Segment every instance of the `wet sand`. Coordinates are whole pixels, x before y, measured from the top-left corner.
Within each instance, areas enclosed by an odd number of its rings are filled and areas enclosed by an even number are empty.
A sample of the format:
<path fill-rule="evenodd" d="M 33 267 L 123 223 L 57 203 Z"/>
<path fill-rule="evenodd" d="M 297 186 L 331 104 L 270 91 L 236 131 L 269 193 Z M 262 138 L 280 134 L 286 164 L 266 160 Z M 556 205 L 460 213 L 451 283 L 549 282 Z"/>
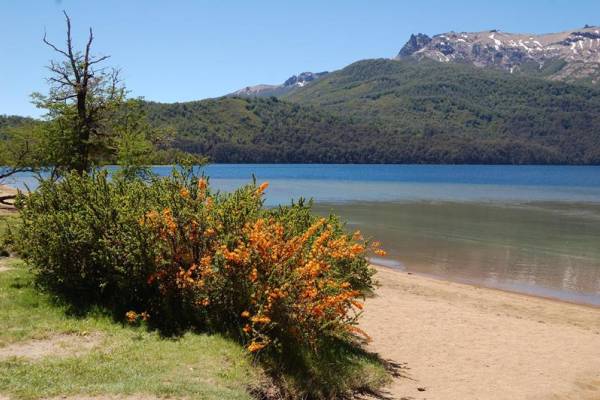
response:
<path fill-rule="evenodd" d="M 376 297 L 367 300 L 361 326 L 374 338 L 369 348 L 396 365 L 399 375 L 383 393 L 384 398 L 399 399 L 459 400 L 478 399 L 561 399 L 600 400 L 600 308 L 580 305 L 466 285 L 400 272 L 376 266 L 379 286 Z"/>

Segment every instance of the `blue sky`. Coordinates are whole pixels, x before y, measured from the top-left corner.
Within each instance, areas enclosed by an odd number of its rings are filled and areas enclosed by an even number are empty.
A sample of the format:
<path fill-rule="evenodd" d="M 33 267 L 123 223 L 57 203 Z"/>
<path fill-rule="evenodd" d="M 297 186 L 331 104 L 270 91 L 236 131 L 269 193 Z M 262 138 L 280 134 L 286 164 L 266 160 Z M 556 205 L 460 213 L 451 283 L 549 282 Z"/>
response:
<path fill-rule="evenodd" d="M 64 22 L 61 12 L 64 8 L 71 16 L 77 45 L 82 45 L 89 25 L 95 29 L 95 54 L 111 54 L 109 65 L 120 67 L 132 95 L 163 102 L 184 101 L 219 96 L 249 85 L 261 83 L 281 83 L 290 75 L 304 71 L 336 70 L 358 59 L 394 56 L 413 32 L 433 34 L 449 31 L 478 31 L 497 28 L 505 31 L 539 33 L 567 30 L 588 24 L 600 25 L 600 0 L 539 0 L 455 1 L 327 0 L 288 1 L 284 0 L 160 0 L 0 0 L 0 114 L 40 115 L 28 100 L 32 91 L 47 91 L 44 66 L 56 55 L 40 42 L 45 28 L 50 39 L 58 43 L 64 42 Z"/>

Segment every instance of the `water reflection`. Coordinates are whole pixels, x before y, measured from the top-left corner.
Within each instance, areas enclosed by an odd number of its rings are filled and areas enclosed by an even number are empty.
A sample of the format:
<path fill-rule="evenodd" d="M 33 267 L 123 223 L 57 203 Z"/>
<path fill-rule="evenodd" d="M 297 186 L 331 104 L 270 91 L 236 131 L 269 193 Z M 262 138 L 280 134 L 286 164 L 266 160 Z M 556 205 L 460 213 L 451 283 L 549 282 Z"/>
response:
<path fill-rule="evenodd" d="M 322 214 L 333 212 L 340 214 L 349 221 L 349 229 L 361 229 L 365 234 L 381 240 L 388 251 L 388 266 L 463 282 L 592 304 L 600 306 L 600 224 L 598 220 L 600 209 L 596 204 L 578 205 L 580 212 L 576 214 L 570 212 L 571 208 L 561 204 L 503 205 L 493 204 L 438 202 L 399 203 L 395 202 L 362 203 L 347 204 L 318 204 L 315 209 Z"/>

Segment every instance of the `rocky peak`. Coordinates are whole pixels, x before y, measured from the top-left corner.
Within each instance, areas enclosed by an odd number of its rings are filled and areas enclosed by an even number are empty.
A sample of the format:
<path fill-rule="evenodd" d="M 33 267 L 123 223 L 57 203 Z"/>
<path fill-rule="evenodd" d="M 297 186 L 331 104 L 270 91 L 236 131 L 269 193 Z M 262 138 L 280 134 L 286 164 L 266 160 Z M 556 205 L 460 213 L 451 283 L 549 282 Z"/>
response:
<path fill-rule="evenodd" d="M 584 28 L 565 32 L 537 35 L 508 33 L 497 30 L 471 33 L 463 32 L 450 32 L 429 37 L 423 34 L 412 35 L 397 55 L 397 59 L 411 58 L 422 59 L 427 58 L 442 62 L 470 63 L 479 67 L 490 67 L 503 69 L 512 73 L 527 70 L 542 74 L 550 79 L 573 81 L 583 79 L 600 82 L 600 27 L 586 25 Z"/>
<path fill-rule="evenodd" d="M 398 58 L 401 58 L 410 56 L 416 52 L 420 50 L 429 44 L 433 40 L 428 36 L 419 32 L 417 35 L 413 34 L 410 37 L 407 43 L 403 46 L 398 55 Z"/>
<path fill-rule="evenodd" d="M 288 93 L 297 88 L 305 86 L 305 85 L 322 77 L 328 73 L 327 71 L 318 73 L 308 72 L 304 72 L 297 75 L 294 75 L 287 79 L 283 84 L 275 85 L 257 85 L 244 88 L 230 94 L 229 96 L 252 97 L 260 97 L 279 96 Z"/>
<path fill-rule="evenodd" d="M 286 80 L 283 84 L 283 86 L 299 86 L 301 87 L 314 80 L 318 79 L 329 72 L 322 72 L 316 73 L 308 72 L 304 72 L 297 75 L 294 75 Z"/>

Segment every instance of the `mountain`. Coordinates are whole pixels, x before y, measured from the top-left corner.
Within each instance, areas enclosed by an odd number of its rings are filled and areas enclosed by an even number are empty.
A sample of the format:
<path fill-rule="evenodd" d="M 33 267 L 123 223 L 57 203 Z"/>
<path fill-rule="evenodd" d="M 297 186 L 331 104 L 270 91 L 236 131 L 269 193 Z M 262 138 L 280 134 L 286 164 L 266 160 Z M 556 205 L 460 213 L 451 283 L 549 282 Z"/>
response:
<path fill-rule="evenodd" d="M 287 101 L 313 106 L 322 111 L 346 117 L 391 136 L 395 141 L 388 144 L 387 154 L 396 154 L 395 162 L 506 163 L 600 163 L 600 90 L 593 87 L 522 76 L 455 63 L 441 63 L 429 60 L 416 61 L 410 58 L 400 61 L 385 59 L 360 61 L 333 73 L 310 85 L 284 97 Z"/>
<path fill-rule="evenodd" d="M 294 75 L 287 79 L 284 83 L 277 85 L 262 84 L 253 86 L 249 86 L 234 92 L 228 95 L 234 97 L 261 97 L 280 96 L 291 92 L 298 88 L 304 87 L 305 85 L 326 75 L 329 72 L 322 72 L 316 73 L 308 72 L 304 72 L 297 75 Z"/>
<path fill-rule="evenodd" d="M 561 81 L 574 82 L 590 82 L 595 84 L 600 82 L 600 27 L 587 26 L 581 29 L 564 32 L 538 35 L 509 33 L 496 30 L 472 33 L 462 32 L 452 32 L 436 35 L 432 37 L 422 34 L 412 35 L 395 59 L 430 59 L 445 63 L 465 63 L 480 67 L 493 67 L 513 73 L 524 73 Z"/>
<path fill-rule="evenodd" d="M 423 34 L 413 35 L 395 59 L 362 60 L 332 73 L 304 73 L 290 78 L 280 85 L 261 85 L 247 88 L 222 98 L 171 104 L 146 102 L 146 110 L 152 125 L 160 127 L 172 127 L 176 133 L 173 147 L 208 156 L 213 162 L 294 163 L 434 163 L 493 164 L 600 164 L 600 87 L 594 84 L 599 63 L 600 40 L 594 26 L 579 30 L 551 35 L 518 35 L 492 31 L 476 33 L 452 33 L 430 37 Z"/>
<path fill-rule="evenodd" d="M 174 127 L 177 135 L 174 145 L 181 149 L 209 156 L 213 162 L 336 163 L 490 163 L 515 164 L 600 164 L 600 89 L 584 85 L 576 85 L 479 68 L 464 64 L 446 63 L 408 58 L 403 60 L 378 59 L 360 61 L 278 98 L 251 98 L 231 97 L 175 104 L 147 103 L 147 110 L 153 125 Z"/>

